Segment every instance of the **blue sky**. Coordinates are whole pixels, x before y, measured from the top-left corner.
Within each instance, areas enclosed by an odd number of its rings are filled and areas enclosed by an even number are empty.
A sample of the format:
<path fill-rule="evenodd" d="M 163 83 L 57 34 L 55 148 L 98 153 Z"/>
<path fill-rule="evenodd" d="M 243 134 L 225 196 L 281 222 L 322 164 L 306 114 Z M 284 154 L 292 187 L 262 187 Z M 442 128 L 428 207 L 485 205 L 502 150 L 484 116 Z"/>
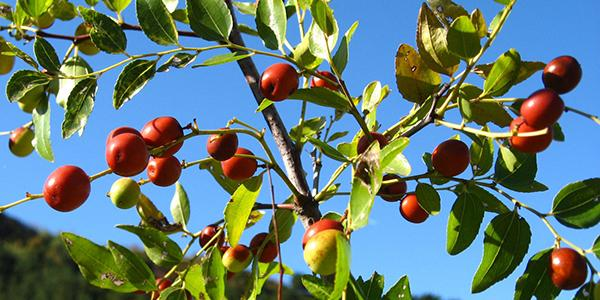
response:
<path fill-rule="evenodd" d="M 209 68 L 175 70 L 159 74 L 130 102 L 117 111 L 112 108 L 112 88 L 119 71 L 114 71 L 102 76 L 94 110 L 83 136 L 62 141 L 59 129 L 63 112 L 56 104 L 52 105 L 52 138 L 56 161 L 53 165 L 34 154 L 22 159 L 12 156 L 6 147 L 0 163 L 1 204 L 8 203 L 21 198 L 25 192 L 40 193 L 46 176 L 55 168 L 64 164 L 79 165 L 90 174 L 105 170 L 104 145 L 106 134 L 117 126 L 142 127 L 148 120 L 163 115 L 172 115 L 185 124 L 196 118 L 200 127 L 208 129 L 220 128 L 233 116 L 259 127 L 265 127 L 262 116 L 254 112 L 256 105 L 235 63 Z M 508 278 L 480 294 L 470 295 L 471 279 L 481 259 L 483 238 L 481 233 L 469 249 L 454 257 L 448 255 L 445 250 L 447 216 L 454 199 L 451 193 L 442 193 L 442 212 L 421 225 L 408 224 L 398 213 L 398 206 L 376 199 L 369 226 L 352 235 L 352 268 L 355 276 L 368 277 L 374 271 L 385 275 L 387 288 L 405 273 L 409 276 L 413 293 L 433 292 L 446 298 L 477 299 L 504 299 L 512 297 L 516 280 L 524 270 L 525 262 Z M 591 113 L 600 114 L 596 85 L 600 80 L 600 37 L 597 33 L 600 23 L 596 13 L 600 8 L 596 1 L 548 1 L 519 1 L 503 31 L 482 61 L 488 63 L 510 48 L 516 48 L 524 60 L 548 61 L 557 56 L 567 54 L 575 56 L 583 67 L 583 79 L 577 88 L 563 97 L 566 104 Z M 415 28 L 420 1 L 376 1 L 340 0 L 331 2 L 342 32 L 356 20 L 361 21 L 350 48 L 351 60 L 343 77 L 353 95 L 360 94 L 365 85 L 374 80 L 390 85 L 392 92 L 382 105 L 378 117 L 384 128 L 394 123 L 410 109 L 411 105 L 402 99 L 395 86 L 394 55 L 400 43 L 415 45 Z M 598 176 L 600 168 L 598 153 L 600 128 L 591 121 L 567 112 L 560 120 L 567 139 L 565 143 L 554 143 L 538 157 L 538 180 L 551 188 L 547 192 L 532 194 L 515 194 L 521 200 L 542 211 L 550 210 L 553 197 L 561 187 L 571 182 Z M 140 245 L 133 235 L 115 228 L 114 224 L 135 224 L 139 221 L 135 210 L 117 210 L 105 196 L 116 176 L 112 175 L 93 182 L 91 198 L 79 209 L 70 213 L 56 213 L 41 200 L 10 209 L 9 214 L 37 227 L 54 233 L 70 231 L 84 236 L 103 244 L 109 239 L 127 245 Z M 192 214 L 189 228 L 195 231 L 220 218 L 229 196 L 215 184 L 208 173 L 193 168 L 184 171 L 181 181 L 191 200 Z M 448 129 L 430 126 L 412 138 L 405 154 L 413 166 L 413 175 L 425 171 L 420 159 L 423 152 L 432 150 L 438 143 L 456 133 Z M 303 261 L 300 241 L 304 229 L 297 223 L 292 239 L 283 245 L 283 261 L 299 273 L 309 272 Z M 534 215 L 523 212 L 534 233 L 526 260 L 539 250 L 552 246 L 553 236 Z M 0 131 L 9 130 L 29 121 L 31 117 L 6 101 L 0 101 Z M 128 53 L 135 54 L 167 49 L 153 44 L 140 33 L 128 32 Z M 582 247 L 588 248 L 596 238 L 598 226 L 585 231 L 570 230 L 557 224 L 558 231 Z M 205 157 L 205 137 L 188 140 L 177 156 L 188 161 Z M 166 213 L 175 187 L 162 188 L 146 185 L 142 189 Z M 542 86 L 539 72 L 527 81 L 513 88 L 507 96 L 524 98 Z M 297 123 L 300 107 L 297 101 L 284 102 L 276 104 L 288 128 Z M 460 2 L 470 11 L 479 6 L 489 22 L 502 6 L 490 0 Z M 120 56 L 98 55 L 84 58 L 97 70 L 124 58 Z M 337 197 L 324 204 L 321 210 L 342 212 L 347 202 L 346 197 Z M 248 243 L 255 232 L 268 230 L 268 217 L 243 235 L 242 242 Z M 347 115 L 333 130 L 355 132 L 359 128 Z M 77 23 L 58 23 L 48 31 L 71 34 Z M 332 111 L 309 105 L 308 116 L 330 115 Z M 289 25 L 288 38 L 293 45 L 299 41 L 293 18 Z M 275 62 L 272 58 L 254 57 L 260 70 Z M 259 146 L 252 140 L 241 136 L 240 145 L 258 151 Z M 201 46 L 209 44 L 197 39 L 181 38 L 182 45 Z M 282 201 L 287 195 L 281 182 L 276 182 L 277 199 Z M 60 56 L 67 50 L 68 42 L 54 41 Z M 337 164 L 327 160 L 324 169 L 325 176 L 332 173 Z M 124 17 L 129 23 L 136 23 L 132 5 Z M 248 46 L 262 48 L 261 42 L 247 37 Z M 269 202 L 266 186 L 259 198 L 260 202 Z M 350 179 L 347 171 L 341 178 L 347 191 Z M 241 22 L 253 24 L 252 18 L 240 17 Z M 307 153 L 303 153 L 305 166 L 311 165 Z M 473 74 L 467 82 L 482 83 Z M 4 86 L 9 76 L 1 76 L 0 86 Z M 18 44 L 31 54 L 31 45 Z M 487 214 L 483 226 L 492 218 Z M 18 63 L 17 68 L 27 68 L 23 63 Z M 414 183 L 409 183 L 409 189 L 414 189 Z M 199 60 L 209 58 L 205 53 Z"/>

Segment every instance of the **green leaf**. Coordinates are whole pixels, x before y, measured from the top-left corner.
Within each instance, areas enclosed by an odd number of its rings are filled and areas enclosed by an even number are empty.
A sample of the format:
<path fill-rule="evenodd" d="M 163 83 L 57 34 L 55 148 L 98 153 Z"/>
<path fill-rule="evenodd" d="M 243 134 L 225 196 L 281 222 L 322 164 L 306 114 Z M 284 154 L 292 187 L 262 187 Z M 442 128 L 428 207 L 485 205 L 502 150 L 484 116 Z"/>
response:
<path fill-rule="evenodd" d="M 472 121 L 480 125 L 485 126 L 489 121 L 501 127 L 507 127 L 513 119 L 508 112 L 504 109 L 502 105 L 496 102 L 471 102 L 461 98 L 461 112 L 465 119 Z"/>
<path fill-rule="evenodd" d="M 8 41 L 3 40 L 4 44 L 9 48 L 9 50 L 3 49 L 1 50 L 6 54 L 12 54 L 17 57 L 18 57 L 25 62 L 37 70 L 39 67 L 38 63 L 30 56 L 26 53 Z"/>
<path fill-rule="evenodd" d="M 20 70 L 15 72 L 7 82 L 6 91 L 6 95 L 10 102 L 14 102 L 18 101 L 22 98 L 29 92 L 41 86 L 45 86 L 50 82 L 51 78 L 42 73 L 36 71 L 24 70 Z"/>
<path fill-rule="evenodd" d="M 505 147 L 501 146 L 499 150 L 498 157 L 495 164 L 494 181 L 507 188 L 518 191 L 523 189 L 529 186 L 535 182 L 535 178 L 537 171 L 536 155 L 518 152 Z"/>
<path fill-rule="evenodd" d="M 197 65 L 191 66 L 194 68 L 198 67 L 213 66 L 237 61 L 251 56 L 255 54 L 253 52 L 249 53 L 233 52 L 230 53 L 222 54 L 214 56 L 205 60 L 203 63 Z"/>
<path fill-rule="evenodd" d="M 303 100 L 325 107 L 329 107 L 344 111 L 346 112 L 349 111 L 349 102 L 343 95 L 339 93 L 323 87 L 314 87 L 316 88 L 300 89 L 296 90 L 293 94 L 288 97 L 288 99 Z"/>
<path fill-rule="evenodd" d="M 521 61 L 520 55 L 516 50 L 511 48 L 511 49 L 504 53 L 496 60 L 485 81 L 484 86 L 484 96 L 502 96 L 513 86 L 519 73 Z"/>
<path fill-rule="evenodd" d="M 553 140 L 561 142 L 564 142 L 565 140 L 565 136 L 563 131 L 562 128 L 558 122 L 557 122 L 555 123 L 554 123 L 552 128 Z"/>
<path fill-rule="evenodd" d="M 40 65 L 49 71 L 55 73 L 59 72 L 60 68 L 60 62 L 55 50 L 51 44 L 44 39 L 40 37 L 36 37 L 34 44 L 34 52 L 38 61 L 39 61 Z"/>
<path fill-rule="evenodd" d="M 18 0 L 19 7 L 28 15 L 33 18 L 36 18 L 40 16 L 44 13 L 48 11 L 53 2 L 52 0 Z"/>
<path fill-rule="evenodd" d="M 504 5 L 508 5 L 510 2 L 510 0 L 493 0 L 496 2 Z"/>
<path fill-rule="evenodd" d="M 487 36 L 488 29 L 487 26 L 486 21 L 481 10 L 479 9 L 475 9 L 470 15 L 470 19 L 473 24 L 477 30 L 478 35 L 481 39 L 482 38 Z"/>
<path fill-rule="evenodd" d="M 367 225 L 369 216 L 374 202 L 375 197 L 380 188 L 383 176 L 380 164 L 380 151 L 378 143 L 374 143 L 369 149 L 361 155 L 355 169 L 353 178 L 349 204 L 349 214 L 348 219 L 349 229 L 354 231 Z"/>
<path fill-rule="evenodd" d="M 363 90 L 362 99 L 362 104 L 361 111 L 366 115 L 365 120 L 367 127 L 372 128 L 376 126 L 377 122 L 377 109 L 383 99 L 389 95 L 389 88 L 387 85 L 382 87 L 380 81 L 373 81 L 368 84 Z"/>
<path fill-rule="evenodd" d="M 481 292 L 510 275 L 521 262 L 528 249 L 531 236 L 530 228 L 526 221 L 518 215 L 516 211 L 495 216 L 492 220 L 485 231 L 483 258 L 473 279 L 471 291 L 475 293 Z"/>
<path fill-rule="evenodd" d="M 561 291 L 552 282 L 551 277 L 549 274 L 549 266 L 550 256 L 553 249 L 549 248 L 541 251 L 537 253 L 530 259 L 522 276 L 517 279 L 514 298 L 516 300 L 525 300 L 532 299 L 534 295 L 538 299 L 554 299 Z"/>
<path fill-rule="evenodd" d="M 596 257 L 600 259 L 600 236 L 598 236 L 595 241 L 593 247 L 592 245 L 592 250 Z"/>
<path fill-rule="evenodd" d="M 310 50 L 310 35 L 306 34 L 303 38 L 301 42 L 295 47 L 292 53 L 292 56 L 297 63 L 301 66 L 307 69 L 316 69 L 322 62 L 323 58 L 317 58 Z"/>
<path fill-rule="evenodd" d="M 468 16 L 468 12 L 460 5 L 457 4 L 450 0 L 427 0 L 427 1 L 434 12 L 439 18 L 442 21 L 447 25 L 455 19 L 461 16 Z"/>
<path fill-rule="evenodd" d="M 176 10 L 179 3 L 179 0 L 162 0 L 162 1 L 167 9 L 167 10 L 169 13 L 173 13 Z"/>
<path fill-rule="evenodd" d="M 107 7 L 108 8 L 113 11 L 119 13 L 123 11 L 124 9 L 128 7 L 131 2 L 131 0 L 103 0 L 103 1 Z M 99 1 L 95 0 L 96 4 Z M 92 5 L 90 4 L 90 6 L 94 6 Z"/>
<path fill-rule="evenodd" d="M 326 1 L 322 0 L 313 0 L 311 6 L 311 14 L 314 20 L 321 30 L 321 31 L 327 35 L 332 35 L 336 31 L 335 20 L 334 15 L 333 17 L 333 12 Z"/>
<path fill-rule="evenodd" d="M 92 26 L 90 33 L 91 40 L 99 49 L 108 53 L 121 53 L 125 51 L 127 44 L 127 39 L 122 29 L 114 20 L 107 16 L 94 10 L 81 7 L 79 9 L 80 13 L 84 20 Z"/>
<path fill-rule="evenodd" d="M 441 205 L 441 200 L 439 195 L 437 191 L 430 185 L 423 183 L 419 183 L 416 188 L 416 193 L 419 205 L 430 215 L 435 215 L 439 214 Z"/>
<path fill-rule="evenodd" d="M 237 8 L 240 13 L 254 16 L 256 13 L 256 7 L 257 7 L 256 3 L 247 2 L 233 1 L 232 4 Z"/>
<path fill-rule="evenodd" d="M 123 104 L 132 99 L 154 76 L 156 72 L 156 60 L 146 60 L 138 59 L 125 66 L 119 76 L 115 85 L 113 96 L 113 105 L 115 109 L 121 108 Z"/>
<path fill-rule="evenodd" d="M 480 201 L 486 211 L 493 212 L 498 214 L 502 214 L 510 212 L 510 211 L 506 205 L 493 195 L 484 189 L 478 186 L 473 184 L 469 184 L 466 188 L 467 188 L 466 192 L 470 194 L 473 197 Z"/>
<path fill-rule="evenodd" d="M 84 59 L 79 56 L 75 56 L 67 59 L 60 68 L 60 72 L 66 76 L 80 76 L 91 73 L 92 69 L 89 65 Z M 67 102 L 71 92 L 74 88 L 83 78 L 79 79 L 59 79 L 59 90 L 56 97 L 56 101 L 61 107 L 66 108 Z"/>
<path fill-rule="evenodd" d="M 220 251 L 217 247 L 213 247 L 211 251 L 205 256 L 202 265 L 202 270 L 205 284 L 205 288 L 208 295 L 208 299 L 225 299 L 225 277 L 227 273 L 223 265 Z"/>
<path fill-rule="evenodd" d="M 470 146 L 470 163 L 472 167 L 474 177 L 475 176 L 480 176 L 486 174 L 491 168 L 493 163 L 494 153 L 494 142 L 492 138 L 485 137 L 481 136 L 470 136 L 473 141 Z M 481 129 L 488 132 L 490 130 L 486 127 Z"/>
<path fill-rule="evenodd" d="M 282 49 L 282 47 L 286 38 L 286 31 L 287 21 L 285 7 L 283 1 L 279 0 L 262 0 L 258 2 L 255 21 L 258 32 L 266 47 L 273 50 Z"/>
<path fill-rule="evenodd" d="M 412 300 L 412 297 L 410 289 L 409 280 L 407 276 L 405 275 L 398 280 L 385 294 L 382 299 L 385 300 L 395 300 L 399 299 L 408 300 Z"/>
<path fill-rule="evenodd" d="M 581 286 L 575 295 L 572 299 L 573 300 L 591 300 L 590 296 L 594 290 L 593 289 L 599 285 L 593 285 L 593 281 L 590 281 Z M 592 299 L 595 300 L 597 299 Z"/>
<path fill-rule="evenodd" d="M 177 9 L 172 12 L 171 13 L 172 18 L 177 21 L 186 24 L 190 24 L 188 17 L 187 9 Z"/>
<path fill-rule="evenodd" d="M 237 245 L 240 238 L 246 226 L 247 221 L 250 214 L 262 187 L 262 176 L 256 176 L 244 181 L 233 194 L 230 201 L 226 205 L 224 213 L 224 218 L 228 241 L 232 247 Z"/>
<path fill-rule="evenodd" d="M 255 111 L 256 112 L 261 112 L 271 106 L 274 102 L 266 98 L 265 97 Z"/>
<path fill-rule="evenodd" d="M 284 210 L 278 209 L 275 213 L 275 217 L 277 224 L 278 234 L 280 243 L 284 243 L 286 241 L 291 237 L 292 233 L 293 227 L 297 219 L 297 215 L 293 211 L 289 210 Z M 274 232 L 274 228 L 272 218 L 269 224 L 269 232 Z M 292 196 L 287 199 L 283 203 L 293 203 L 293 198 Z"/>
<path fill-rule="evenodd" d="M 71 233 L 64 232 L 60 234 L 62 240 L 69 254 L 73 260 L 78 266 L 84 278 L 91 284 L 97 287 L 123 293 L 131 293 L 137 289 L 127 281 L 123 275 L 118 272 L 119 268 L 116 264 L 110 251 L 106 248 L 95 244 L 89 240 Z"/>
<path fill-rule="evenodd" d="M 324 129 L 326 122 L 326 118 L 322 116 L 323 117 L 317 117 L 306 120 L 305 119 L 302 123 L 295 126 L 290 130 L 290 138 L 295 142 L 305 143 L 309 137 L 313 137 Z"/>
<path fill-rule="evenodd" d="M 197 35 L 206 40 L 213 41 L 223 41 L 227 40 L 232 29 L 233 23 L 231 14 L 223 0 L 187 0 L 187 10 L 191 28 Z"/>
<path fill-rule="evenodd" d="M 345 33 L 337 50 L 333 57 L 332 61 L 338 72 L 341 74 L 343 73 L 346 67 L 349 57 L 349 46 L 352 38 L 360 22 L 355 21 Z"/>
<path fill-rule="evenodd" d="M 32 114 L 32 118 L 35 129 L 35 141 L 34 145 L 36 150 L 41 157 L 51 162 L 54 162 L 54 157 L 51 145 L 50 135 L 50 118 L 51 114 L 49 105 L 47 100 L 45 101 L 40 101 L 37 107 L 33 110 Z"/>
<path fill-rule="evenodd" d="M 303 285 L 310 294 L 317 299 L 321 300 L 324 299 L 329 299 L 330 294 L 333 290 L 333 286 L 326 284 L 322 280 L 315 276 L 307 275 L 302 275 L 301 280 Z"/>
<path fill-rule="evenodd" d="M 384 173 L 389 173 L 396 174 L 402 176 L 408 176 L 411 172 L 411 168 L 410 164 L 406 158 L 402 153 L 409 143 L 409 139 L 402 137 L 403 138 L 398 138 L 387 145 L 382 149 L 380 153 L 381 159 L 381 167 Z"/>
<path fill-rule="evenodd" d="M 183 258 L 183 255 L 179 246 L 162 232 L 156 229 L 149 227 L 142 227 L 127 225 L 118 225 L 116 227 L 132 233 L 138 236 L 144 245 L 145 252 L 150 260 L 157 265 L 168 268 L 180 263 Z"/>
<path fill-rule="evenodd" d="M 330 56 L 337 42 L 339 33 L 337 22 L 334 21 L 335 30 L 333 34 L 326 35 L 314 21 L 309 29 L 307 34 L 309 37 L 309 49 L 312 54 L 316 57 L 325 60 L 329 62 L 331 56 Z"/>
<path fill-rule="evenodd" d="M 231 195 L 235 192 L 238 187 L 240 186 L 241 182 L 232 180 L 225 176 L 222 169 L 220 162 L 215 160 L 211 160 L 200 163 L 200 169 L 204 169 L 208 171 L 212 175 L 215 180 L 225 191 Z"/>
<path fill-rule="evenodd" d="M 453 206 L 449 215 L 447 229 L 447 237 L 446 250 L 450 255 L 454 255 L 458 254 L 469 247 L 476 237 L 483 219 L 484 212 L 484 208 L 481 201 L 474 194 L 466 192 L 459 195 Z"/>
<path fill-rule="evenodd" d="M 143 260 L 143 259 L 129 249 L 111 241 L 108 241 L 108 247 L 118 268 L 119 272 L 125 276 L 126 280 L 138 289 L 148 292 L 156 289 L 155 277 L 153 272 Z"/>
<path fill-rule="evenodd" d="M 173 286 L 161 291 L 158 300 L 185 300 L 187 299 L 186 290 L 181 287 L 173 287 Z"/>
<path fill-rule="evenodd" d="M 543 70 L 545 68 L 546 64 L 542 62 L 525 61 L 521 61 L 519 69 L 517 76 L 512 84 L 513 86 L 524 81 L 539 71 Z M 485 79 L 489 76 L 491 70 L 494 64 L 490 64 L 478 65 L 474 68 L 474 72 L 480 76 Z"/>
<path fill-rule="evenodd" d="M 162 0 L 136 0 L 136 11 L 138 20 L 144 34 L 151 40 L 160 45 L 174 45 L 178 43 L 178 33 L 171 15 Z"/>
<path fill-rule="evenodd" d="M 427 167 L 428 172 L 437 175 L 441 175 L 433 168 L 431 160 L 432 154 L 427 152 L 423 154 L 422 159 L 425 164 Z M 449 180 L 449 179 L 441 177 L 433 176 L 435 177 L 430 177 L 430 182 L 435 185 L 442 185 L 450 181 Z"/>
<path fill-rule="evenodd" d="M 317 139 L 310 137 L 307 140 L 317 148 L 324 154 L 328 157 L 341 162 L 347 162 L 348 160 L 345 156 L 336 149 L 328 144 L 318 139 Z"/>
<path fill-rule="evenodd" d="M 479 36 L 477 30 L 471 21 L 468 16 L 460 16 L 454 20 L 448 30 L 447 39 L 448 50 L 455 55 L 463 59 L 469 59 L 477 55 L 481 48 Z"/>
<path fill-rule="evenodd" d="M 77 83 L 77 84 L 72 90 L 69 96 L 66 106 L 64 118 L 62 125 L 62 135 L 64 139 L 70 138 L 73 134 L 77 132 L 81 135 L 91 113 L 93 109 L 97 87 L 97 82 L 95 78 L 86 78 Z"/>
<path fill-rule="evenodd" d="M 190 266 L 184 278 L 185 288 L 194 296 L 200 299 L 208 299 L 208 295 L 205 286 L 206 284 L 204 280 L 202 265 L 200 264 L 195 264 Z"/>
<path fill-rule="evenodd" d="M 344 131 L 340 132 L 336 132 L 331 135 L 327 140 L 328 143 L 344 137 L 350 132 L 347 131 Z"/>
<path fill-rule="evenodd" d="M 419 12 L 417 35 L 417 45 L 420 55 L 423 60 L 433 71 L 451 76 L 458 68 L 460 60 L 448 50 L 447 37 L 448 31 L 438 19 L 432 10 L 424 2 Z"/>
<path fill-rule="evenodd" d="M 173 197 L 171 201 L 170 209 L 173 216 L 174 221 L 181 224 L 185 227 L 189 221 L 190 215 L 190 203 L 187 194 L 182 185 L 178 182 L 176 182 L 176 189 Z"/>
<path fill-rule="evenodd" d="M 259 263 L 257 259 L 254 259 L 252 270 L 252 278 L 251 276 L 252 284 L 248 286 L 253 288 L 249 297 L 243 299 L 256 299 L 257 296 L 261 294 L 264 285 L 272 275 L 279 273 L 279 265 L 277 262 L 265 263 Z M 284 274 L 293 275 L 293 271 L 287 266 L 283 264 Z"/>
<path fill-rule="evenodd" d="M 350 244 L 344 235 L 336 235 L 336 270 L 335 274 L 333 290 L 329 296 L 329 300 L 335 300 L 340 299 L 344 290 L 346 287 L 349 280 L 350 274 L 351 252 Z"/>
<path fill-rule="evenodd" d="M 402 44 L 398 49 L 395 58 L 395 71 L 397 88 L 405 99 L 409 101 L 421 104 L 432 95 L 437 87 L 441 82 L 441 78 L 439 74 L 431 70 L 416 51 L 410 46 L 406 44 Z"/>
<path fill-rule="evenodd" d="M 572 183 L 562 188 L 553 200 L 552 212 L 555 218 L 562 224 L 571 228 L 589 228 L 597 225 L 600 221 L 600 178 L 593 178 Z"/>
<path fill-rule="evenodd" d="M 198 54 L 194 54 L 184 53 L 180 52 L 175 54 L 170 57 L 167 61 L 157 68 L 157 72 L 168 72 L 170 67 L 174 67 L 179 69 L 184 68 L 194 61 L 196 59 L 197 55 Z"/>

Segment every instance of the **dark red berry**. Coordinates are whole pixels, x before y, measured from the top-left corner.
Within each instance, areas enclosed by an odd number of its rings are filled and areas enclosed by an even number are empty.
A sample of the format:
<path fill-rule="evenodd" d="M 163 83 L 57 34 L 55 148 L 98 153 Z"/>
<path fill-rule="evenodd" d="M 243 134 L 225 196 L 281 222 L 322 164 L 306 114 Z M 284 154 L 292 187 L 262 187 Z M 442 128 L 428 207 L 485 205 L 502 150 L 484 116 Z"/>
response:
<path fill-rule="evenodd" d="M 281 101 L 285 99 L 297 89 L 299 81 L 297 72 L 291 65 L 284 63 L 276 63 L 266 69 L 261 76 L 260 85 L 260 89 L 263 96 L 272 101 Z"/>
<path fill-rule="evenodd" d="M 89 196 L 91 187 L 89 176 L 80 168 L 75 166 L 67 165 L 58 168 L 49 175 L 44 185 L 43 193 L 45 201 L 47 202 L 49 206 L 58 211 L 65 212 L 71 211 L 81 206 Z"/>
<path fill-rule="evenodd" d="M 178 159 L 172 155 L 168 157 L 158 157 L 150 159 L 147 169 L 148 178 L 149 178 L 151 182 L 158 186 L 162 186 L 164 187 L 169 186 L 175 183 L 179 178 L 181 174 L 182 168 L 180 163 Z"/>
<path fill-rule="evenodd" d="M 545 87 L 553 90 L 560 94 L 566 93 L 574 89 L 580 81 L 582 76 L 582 70 L 580 65 L 574 57 L 570 56 L 561 56 L 554 59 L 546 65 L 543 72 L 542 79 Z"/>
<path fill-rule="evenodd" d="M 207 151 L 209 155 L 213 158 L 218 161 L 224 161 L 234 156 L 236 151 L 238 147 L 238 136 L 234 133 L 226 133 L 222 134 L 214 134 L 210 136 L 207 142 Z M 226 127 L 222 129 L 227 129 Z"/>

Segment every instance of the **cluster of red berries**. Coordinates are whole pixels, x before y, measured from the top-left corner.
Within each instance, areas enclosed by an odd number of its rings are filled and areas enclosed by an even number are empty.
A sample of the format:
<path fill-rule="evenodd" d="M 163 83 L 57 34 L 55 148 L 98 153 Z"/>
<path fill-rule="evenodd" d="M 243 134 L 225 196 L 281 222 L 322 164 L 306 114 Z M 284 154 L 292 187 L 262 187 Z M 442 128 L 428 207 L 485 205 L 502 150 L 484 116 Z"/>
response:
<path fill-rule="evenodd" d="M 568 56 L 560 56 L 547 64 L 543 72 L 542 79 L 545 88 L 535 92 L 524 101 L 520 109 L 520 116 L 516 118 L 512 121 L 510 126 L 511 130 L 521 133 L 538 131 L 547 128 L 548 132 L 542 135 L 527 137 L 514 136 L 509 139 L 510 143 L 513 148 L 526 153 L 537 153 L 546 149 L 551 143 L 553 136 L 552 127 L 558 120 L 564 111 L 565 105 L 559 94 L 564 94 L 574 89 L 579 82 L 582 76 L 582 70 L 580 65 L 575 58 Z"/>
<path fill-rule="evenodd" d="M 281 101 L 287 98 L 297 90 L 299 82 L 299 75 L 294 67 L 285 63 L 276 63 L 266 69 L 261 76 L 260 84 L 259 84 L 262 95 L 266 98 L 272 101 L 277 102 Z M 322 87 L 337 91 L 338 87 L 323 79 L 318 77 L 313 77 L 311 81 L 311 87 Z M 318 73 L 334 82 L 337 82 L 335 75 L 327 71 L 319 71 Z"/>
<path fill-rule="evenodd" d="M 272 236 L 265 232 L 256 234 L 252 239 L 249 247 L 242 244 L 238 244 L 233 247 L 225 246 L 225 241 L 224 234 L 220 234 L 219 238 L 215 238 L 221 228 L 215 225 L 208 225 L 200 232 L 199 243 L 201 247 L 210 247 L 214 246 L 219 248 L 222 254 L 222 263 L 228 271 L 228 278 L 244 270 L 250 263 L 254 257 L 260 254 L 258 261 L 262 263 L 270 263 L 277 257 L 278 253 L 277 246 Z M 262 246 L 262 252 L 259 251 Z"/>
<path fill-rule="evenodd" d="M 221 162 L 222 171 L 225 176 L 233 180 L 242 181 L 252 177 L 258 166 L 257 161 L 254 157 L 236 156 L 234 155 L 243 155 L 254 156 L 253 152 L 245 148 L 238 147 L 238 136 L 233 132 L 226 132 L 228 133 L 216 134 L 211 135 L 207 141 L 206 149 L 209 155 L 214 159 Z"/>

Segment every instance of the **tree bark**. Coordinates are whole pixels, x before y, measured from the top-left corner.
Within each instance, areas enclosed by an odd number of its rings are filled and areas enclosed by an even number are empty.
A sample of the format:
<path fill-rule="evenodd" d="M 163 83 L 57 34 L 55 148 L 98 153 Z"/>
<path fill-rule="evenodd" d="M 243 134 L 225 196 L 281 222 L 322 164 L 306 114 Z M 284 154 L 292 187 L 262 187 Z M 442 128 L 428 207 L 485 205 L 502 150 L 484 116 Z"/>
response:
<path fill-rule="evenodd" d="M 277 147 L 279 151 L 289 178 L 298 191 L 302 195 L 299 199 L 295 199 L 295 203 L 297 207 L 296 211 L 305 227 L 309 226 L 312 222 L 320 219 L 321 215 L 318 205 L 314 200 L 304 173 L 301 160 L 300 155 L 290 138 L 287 130 L 275 106 L 272 105 L 262 111 L 263 116 L 272 134 Z M 251 57 L 248 57 L 237 62 L 252 92 L 257 104 L 260 104 L 264 98 L 260 90 L 259 85 L 260 75 Z M 246 46 L 238 28 L 234 9 L 231 0 L 226 0 L 227 5 L 231 13 L 233 20 L 233 28 L 229 38 L 231 42 L 242 46 Z"/>

